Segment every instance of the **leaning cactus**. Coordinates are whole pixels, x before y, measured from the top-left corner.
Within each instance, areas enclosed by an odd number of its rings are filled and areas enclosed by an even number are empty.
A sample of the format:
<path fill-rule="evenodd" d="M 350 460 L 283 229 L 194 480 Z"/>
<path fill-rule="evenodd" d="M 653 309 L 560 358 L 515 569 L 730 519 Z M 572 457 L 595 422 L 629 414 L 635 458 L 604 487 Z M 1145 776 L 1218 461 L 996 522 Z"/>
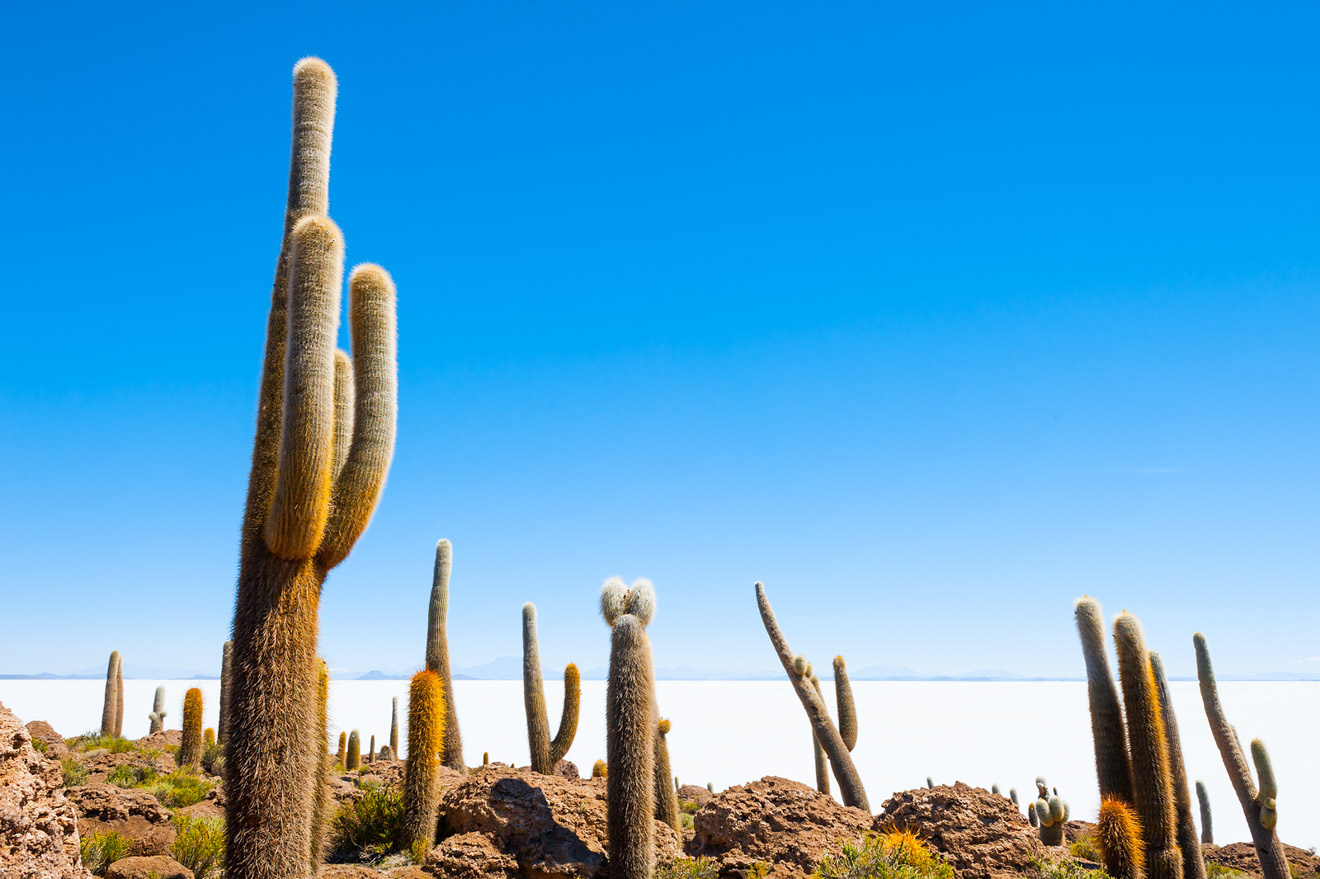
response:
<path fill-rule="evenodd" d="M 182 726 L 182 742 L 176 755 L 178 766 L 195 768 L 200 765 L 203 741 L 202 722 L 203 702 L 201 689 L 189 688 L 185 695 Z"/>
<path fill-rule="evenodd" d="M 429 670 L 422 670 L 413 677 L 410 685 L 409 702 L 408 754 L 405 766 L 404 789 L 404 815 L 402 833 L 405 848 L 418 844 L 429 850 L 435 838 L 439 800 L 439 752 L 444 746 L 444 729 L 446 720 L 443 682 L 439 675 Z"/>
<path fill-rule="evenodd" d="M 654 859 L 653 845 L 656 783 L 655 768 L 655 739 L 657 732 L 657 713 L 650 645 L 645 629 L 655 610 L 654 592 L 649 581 L 638 580 L 629 588 L 618 578 L 610 578 L 601 590 L 601 612 L 612 631 L 606 701 L 607 773 L 607 837 L 611 879 L 651 879 Z"/>
<path fill-rule="evenodd" d="M 1157 652 L 1150 652 L 1150 660 L 1160 704 L 1171 775 L 1177 820 L 1177 843 L 1182 856 L 1184 879 L 1206 879 L 1206 869 L 1192 810 L 1191 799 L 1177 722 L 1162 661 Z"/>
<path fill-rule="evenodd" d="M 1201 823 L 1200 840 L 1201 844 L 1213 844 L 1214 840 L 1213 836 L 1212 815 L 1207 789 L 1204 783 L 1198 780 L 1195 784 L 1199 806 Z"/>
<path fill-rule="evenodd" d="M 378 266 L 358 265 L 350 277 L 350 321 L 353 357 L 336 350 L 343 268 L 343 235 L 327 215 L 329 155 L 337 85 L 332 70 L 321 60 L 308 57 L 294 68 L 293 148 L 284 234 L 272 292 L 242 539 L 233 631 L 231 699 L 226 722 L 226 879 L 302 879 L 315 871 L 310 862 L 315 791 L 320 764 L 316 705 L 319 595 L 327 574 L 347 557 L 369 522 L 380 495 L 393 453 L 396 421 L 395 290 L 389 275 Z"/>
<path fill-rule="evenodd" d="M 345 769 L 350 772 L 355 771 L 361 768 L 361 761 L 360 738 L 358 730 L 355 729 L 350 732 L 348 739 Z"/>
<path fill-rule="evenodd" d="M 1048 846 L 1059 846 L 1063 844 L 1064 838 L 1064 824 L 1068 820 L 1069 814 L 1067 803 L 1054 793 L 1046 797 L 1039 798 L 1034 805 L 1034 812 L 1039 828 L 1039 837 L 1042 843 Z"/>
<path fill-rule="evenodd" d="M 523 675 L 525 708 L 532 768 L 537 773 L 550 774 L 571 746 L 577 730 L 580 700 L 580 678 L 577 666 L 571 663 L 564 670 L 564 702 L 558 731 L 553 741 L 550 740 L 536 627 L 536 606 L 529 602 L 522 608 Z"/>
<path fill-rule="evenodd" d="M 449 602 L 449 583 L 452 566 L 452 546 L 449 540 L 443 538 L 437 542 L 433 574 L 433 582 L 428 612 L 428 633 L 426 649 L 426 668 L 440 676 L 444 691 L 445 709 L 444 738 L 442 763 L 455 771 L 465 772 L 467 767 L 462 754 L 462 744 L 455 703 L 447 639 L 447 614 Z M 398 741 L 392 732 L 391 747 L 397 756 Z"/>
<path fill-rule="evenodd" d="M 772 644 L 811 722 L 815 734 L 829 759 L 845 805 L 856 807 L 869 813 L 869 806 L 864 789 L 843 738 L 830 719 L 826 705 L 813 688 L 807 675 L 810 670 L 808 664 L 796 661 L 776 620 L 762 584 L 757 581 L 755 588 L 761 617 Z"/>
<path fill-rule="evenodd" d="M 1251 751 L 1261 781 L 1258 789 L 1255 783 L 1235 731 L 1227 720 L 1220 701 L 1205 636 L 1199 632 L 1194 635 L 1199 684 L 1203 703 L 1213 736 L 1243 810 L 1261 866 L 1264 879 L 1289 879 L 1290 873 L 1285 853 L 1275 831 L 1277 786 L 1267 752 L 1259 739 L 1253 741 Z"/>
<path fill-rule="evenodd" d="M 149 733 L 155 733 L 163 731 L 164 727 L 164 719 L 168 713 L 165 708 L 165 687 L 162 685 L 157 687 L 153 702 L 153 710 L 148 715 L 150 723 Z"/>

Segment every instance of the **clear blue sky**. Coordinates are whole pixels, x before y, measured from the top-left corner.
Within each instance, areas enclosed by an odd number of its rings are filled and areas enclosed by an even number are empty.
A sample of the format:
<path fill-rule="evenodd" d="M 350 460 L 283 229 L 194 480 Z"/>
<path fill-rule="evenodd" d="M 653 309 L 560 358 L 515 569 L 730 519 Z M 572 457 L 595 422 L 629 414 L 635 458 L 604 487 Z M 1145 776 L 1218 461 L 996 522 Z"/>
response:
<path fill-rule="evenodd" d="M 326 57 L 341 77 L 330 201 L 353 261 L 380 261 L 400 287 L 400 423 L 394 470 L 372 527 L 323 592 L 323 651 L 337 669 L 406 668 L 421 663 L 433 544 L 442 535 L 456 544 L 450 645 L 459 666 L 518 653 L 520 604 L 537 601 L 546 664 L 603 664 L 609 636 L 595 615 L 595 592 L 606 575 L 651 576 L 661 601 L 653 632 L 657 664 L 765 670 L 775 664 L 755 611 L 752 582 L 763 578 L 794 647 L 822 665 L 832 655 L 937 673 L 992 667 L 1033 674 L 1082 674 L 1070 606 L 1084 592 L 1139 613 L 1174 675 L 1193 672 L 1191 633 L 1206 630 L 1222 671 L 1318 670 L 1320 217 L 1319 14 L 1314 5 L 1122 7 L 758 3 L 580 4 L 441 3 L 379 13 L 355 4 L 12 8 L 0 62 L 7 365 L 0 375 L 0 450 L 6 471 L 0 515 L 0 584 L 6 608 L 0 672 L 99 668 L 114 647 L 131 663 L 215 670 L 229 625 L 263 331 L 285 197 L 291 65 L 307 53 Z"/>

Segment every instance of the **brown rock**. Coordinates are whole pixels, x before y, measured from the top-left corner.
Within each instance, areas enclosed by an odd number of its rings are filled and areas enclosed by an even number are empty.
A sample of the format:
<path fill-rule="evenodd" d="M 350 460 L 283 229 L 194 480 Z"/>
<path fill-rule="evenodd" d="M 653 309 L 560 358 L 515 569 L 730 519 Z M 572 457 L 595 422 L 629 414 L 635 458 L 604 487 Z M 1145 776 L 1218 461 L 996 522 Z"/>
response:
<path fill-rule="evenodd" d="M 553 768 L 555 774 L 568 779 L 579 779 L 581 776 L 578 768 L 575 763 L 562 758 Z"/>
<path fill-rule="evenodd" d="M 27 722 L 26 727 L 34 742 L 39 741 L 43 743 L 46 749 L 44 753 L 47 757 L 59 760 L 63 759 L 69 755 L 69 750 L 65 744 L 63 737 L 45 721 L 41 720 Z"/>
<path fill-rule="evenodd" d="M 115 861 L 109 866 L 104 879 L 194 879 L 193 872 L 168 856 L 157 855 L 155 856 L 131 856 Z"/>
<path fill-rule="evenodd" d="M 1205 845 L 1203 849 L 1205 860 L 1255 876 L 1262 876 L 1258 857 L 1253 844 L 1246 842 L 1238 842 L 1223 846 Z M 1284 843 L 1283 848 L 1294 879 L 1310 879 L 1320 874 L 1320 859 L 1312 852 Z"/>
<path fill-rule="evenodd" d="M 69 789 L 68 794 L 78 811 L 78 832 L 86 838 L 94 833 L 114 831 L 132 840 L 130 853 L 137 856 L 165 855 L 176 837 L 176 830 L 171 821 L 171 813 L 148 790 L 126 789 L 106 784 L 90 784 Z"/>
<path fill-rule="evenodd" d="M 434 847 L 427 856 L 425 868 L 428 873 L 458 879 L 512 879 L 520 870 L 515 858 L 498 850 L 488 837 L 481 833 L 469 832 L 449 837 Z"/>
<path fill-rule="evenodd" d="M 706 803 L 713 799 L 715 795 L 705 787 L 693 785 L 682 785 L 677 792 L 678 799 L 682 802 L 689 802 L 696 803 L 698 807 L 702 806 Z"/>
<path fill-rule="evenodd" d="M 134 741 L 140 749 L 150 749 L 163 750 L 180 747 L 182 743 L 182 729 L 172 729 L 150 734 Z"/>
<path fill-rule="evenodd" d="M 62 773 L 59 763 L 42 755 L 31 746 L 31 735 L 20 720 L 0 704 L 0 875 L 10 879 L 89 879 L 90 875 L 80 864 L 77 814 L 62 788 Z"/>
<path fill-rule="evenodd" d="M 440 807 L 442 837 L 475 833 L 486 835 L 494 850 L 512 857 L 524 879 L 565 879 L 571 877 L 606 879 L 607 820 L 604 779 L 573 780 L 491 765 L 443 792 Z M 668 863 L 680 854 L 677 835 L 669 826 L 655 820 L 656 860 Z M 428 860 L 427 871 L 433 875 L 442 875 Z"/>
<path fill-rule="evenodd" d="M 712 797 L 694 816 L 694 836 L 687 846 L 687 855 L 714 858 L 722 876 L 744 875 L 757 860 L 771 865 L 774 876 L 795 877 L 810 875 L 823 855 L 837 851 L 843 842 L 854 841 L 872 827 L 872 816 L 859 809 L 844 807 L 829 796 L 798 782 L 772 776 L 744 785 L 731 787 Z"/>
<path fill-rule="evenodd" d="M 1010 800 L 983 789 L 957 782 L 952 786 L 943 785 L 897 793 L 884 804 L 882 814 L 875 818 L 875 829 L 894 827 L 912 829 L 946 857 L 961 879 L 984 879 L 1037 873 L 1034 860 L 1045 860 L 1047 849 L 1039 840 L 1037 832 Z"/>
<path fill-rule="evenodd" d="M 1097 827 L 1095 823 L 1079 820 L 1070 820 L 1064 824 L 1064 833 L 1065 841 L 1070 843 L 1078 839 L 1085 838 L 1094 838 L 1096 833 Z"/>

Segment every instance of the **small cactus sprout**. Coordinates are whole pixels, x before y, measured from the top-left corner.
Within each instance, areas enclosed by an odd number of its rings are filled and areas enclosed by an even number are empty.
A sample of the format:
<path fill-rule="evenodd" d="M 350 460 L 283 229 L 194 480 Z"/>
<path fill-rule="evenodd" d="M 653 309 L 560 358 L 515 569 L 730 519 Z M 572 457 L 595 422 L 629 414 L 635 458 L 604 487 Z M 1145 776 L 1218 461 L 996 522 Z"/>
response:
<path fill-rule="evenodd" d="M 483 752 L 483 756 L 482 763 L 483 767 L 489 765 L 490 761 L 488 752 Z"/>
<path fill-rule="evenodd" d="M 681 836 L 682 828 L 680 820 L 677 793 L 677 778 L 673 777 L 671 785 L 670 763 L 666 737 L 672 727 L 669 719 L 660 719 L 657 724 L 656 734 L 654 738 L 656 805 L 655 817 L 674 828 Z"/>
<path fill-rule="evenodd" d="M 613 617 L 606 705 L 607 762 L 611 770 L 607 775 L 607 821 L 608 855 L 611 879 L 651 879 L 653 868 L 653 846 L 655 805 L 655 744 L 657 716 L 650 645 L 641 618 L 629 612 Z M 607 608 L 603 593 L 602 610 Z"/>
<path fill-rule="evenodd" d="M 1168 754 L 1177 823 L 1176 838 L 1182 858 L 1184 879 L 1206 879 L 1206 869 L 1197 833 L 1178 726 L 1162 661 L 1158 653 L 1151 651 L 1150 660 L 1160 706 Z"/>
<path fill-rule="evenodd" d="M 592 769 L 592 778 L 606 778 L 608 773 L 606 761 L 599 759 L 594 762 Z"/>
<path fill-rule="evenodd" d="M 203 703 L 201 690 L 197 688 L 190 688 L 185 695 L 183 711 L 183 732 L 181 745 L 176 755 L 179 766 L 195 768 L 200 765 L 202 753 L 202 717 Z"/>
<path fill-rule="evenodd" d="M 341 731 L 339 738 L 337 755 L 336 756 L 336 763 L 341 769 L 345 767 L 347 756 L 347 733 Z"/>
<path fill-rule="evenodd" d="M 153 701 L 153 710 L 148 715 L 150 723 L 149 733 L 155 733 L 163 731 L 164 727 L 164 720 L 168 713 L 165 707 L 166 694 L 165 693 L 165 687 L 162 685 L 157 687 L 155 693 Z"/>
<path fill-rule="evenodd" d="M 119 651 L 112 651 L 108 663 L 104 695 L 102 719 L 100 732 L 101 736 L 106 737 L 113 735 L 118 704 L 118 692 L 117 679 L 120 673 L 121 658 Z"/>
<path fill-rule="evenodd" d="M 808 663 L 802 655 L 796 655 L 793 661 L 793 672 L 800 676 L 805 676 L 808 667 Z"/>
<path fill-rule="evenodd" d="M 1016 788 L 1010 788 L 1009 797 L 1012 802 L 1016 805 L 1020 805 L 1018 795 Z"/>
<path fill-rule="evenodd" d="M 208 727 L 203 730 L 203 746 L 204 750 L 215 746 L 216 742 L 216 732 L 214 728 Z"/>
<path fill-rule="evenodd" d="M 1106 870 L 1113 879 L 1145 879 L 1145 856 L 1140 823 L 1133 808 L 1117 797 L 1110 796 L 1102 799 L 1097 822 L 1096 839 Z"/>
<path fill-rule="evenodd" d="M 1199 806 L 1201 823 L 1200 840 L 1201 844 L 1213 844 L 1214 840 L 1213 834 L 1212 813 L 1207 789 L 1203 781 L 1198 780 L 1195 784 Z"/>
<path fill-rule="evenodd" d="M 524 605 L 522 613 L 523 667 L 524 699 L 532 770 L 541 774 L 550 774 L 571 746 L 578 725 L 580 700 L 580 676 L 576 665 L 570 663 L 564 671 L 564 700 L 559 728 L 554 740 L 550 740 L 537 635 L 535 605 L 529 602 Z"/>
<path fill-rule="evenodd" d="M 345 769 L 350 772 L 355 771 L 361 768 L 361 761 L 360 738 L 358 730 L 355 729 L 350 732 L 348 739 Z"/>
<path fill-rule="evenodd" d="M 426 668 L 440 675 L 444 689 L 445 713 L 443 763 L 450 768 L 462 772 L 466 770 L 455 703 L 447 640 L 447 613 L 449 602 L 449 584 L 452 567 L 452 546 L 449 540 L 443 538 L 437 542 L 433 575 L 433 583 L 428 612 L 428 635 L 426 649 Z M 391 748 L 396 756 L 398 752 L 397 735 L 392 731 Z"/>
<path fill-rule="evenodd" d="M 429 850 L 435 839 L 439 801 L 439 752 L 444 747 L 445 703 L 442 679 L 434 671 L 422 670 L 411 679 L 409 698 L 408 753 L 405 766 L 404 787 L 404 816 L 402 830 L 404 849 L 415 846 Z"/>
<path fill-rule="evenodd" d="M 399 751 L 398 699 L 397 695 L 396 697 L 392 697 L 392 714 L 389 741 L 389 747 L 391 755 L 390 759 L 398 759 Z"/>

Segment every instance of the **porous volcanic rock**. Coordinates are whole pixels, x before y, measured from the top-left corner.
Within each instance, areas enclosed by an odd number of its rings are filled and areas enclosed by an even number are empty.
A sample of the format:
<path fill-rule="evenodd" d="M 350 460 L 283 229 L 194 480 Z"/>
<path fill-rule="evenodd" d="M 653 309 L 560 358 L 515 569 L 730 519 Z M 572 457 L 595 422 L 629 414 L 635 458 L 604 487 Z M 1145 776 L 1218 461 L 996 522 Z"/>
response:
<path fill-rule="evenodd" d="M 961 879 L 991 879 L 1037 873 L 1033 861 L 1047 859 L 1047 848 L 1040 842 L 1037 832 L 1010 800 L 984 789 L 957 782 L 952 786 L 940 785 L 897 793 L 883 804 L 883 812 L 874 819 L 874 829 L 902 828 L 914 831 L 945 857 Z"/>
<path fill-rule="evenodd" d="M 1205 860 L 1255 876 L 1262 876 L 1258 855 L 1253 844 L 1248 842 L 1238 842 L 1222 846 L 1207 845 L 1203 847 Z M 1293 876 L 1297 879 L 1306 879 L 1320 875 L 1320 859 L 1314 853 L 1285 843 L 1283 848 Z"/>
<path fill-rule="evenodd" d="M 859 809 L 846 807 L 811 787 L 779 777 L 769 776 L 747 784 L 731 787 L 714 796 L 694 814 L 694 836 L 686 847 L 687 855 L 713 858 L 722 876 L 743 876 L 757 860 L 770 864 L 773 876 L 796 877 L 809 875 L 824 854 L 836 852 L 844 842 L 855 841 L 872 827 L 872 816 Z"/>
<path fill-rule="evenodd" d="M 68 795 L 78 812 L 77 826 L 80 834 L 86 838 L 94 833 L 114 831 L 131 839 L 130 854 L 142 857 L 167 854 L 176 836 L 176 830 L 171 820 L 171 813 L 147 790 L 122 788 L 104 783 L 97 783 L 68 789 Z"/>
<path fill-rule="evenodd" d="M 695 803 L 699 807 L 713 799 L 715 795 L 705 787 L 694 785 L 682 785 L 677 792 L 678 799 L 682 802 L 690 802 Z"/>
<path fill-rule="evenodd" d="M 607 879 L 607 829 L 606 784 L 604 779 L 569 779 L 491 765 L 484 768 L 442 793 L 439 812 L 442 840 L 461 834 L 478 833 L 487 837 L 496 851 L 512 857 L 524 879 Z M 656 862 L 668 863 L 680 854 L 679 840 L 673 829 L 658 821 L 654 822 Z M 433 868 L 428 860 L 427 870 L 433 875 L 444 875 L 440 868 Z M 497 866 L 483 855 L 480 860 L 493 869 Z"/>
<path fill-rule="evenodd" d="M 182 729 L 169 729 L 154 733 L 135 740 L 134 744 L 143 749 L 154 749 L 163 750 L 180 747 L 182 743 Z"/>
<path fill-rule="evenodd" d="M 39 741 L 45 745 L 45 755 L 50 758 L 61 760 L 69 755 L 69 750 L 65 744 L 64 739 L 50 724 L 43 720 L 35 720 L 27 723 L 26 728 L 34 742 Z"/>
<path fill-rule="evenodd" d="M 407 865 L 390 868 L 376 868 L 358 865 L 336 864 L 329 864 L 323 866 L 319 875 L 320 879 L 431 879 L 423 871 L 421 867 L 413 865 Z"/>
<path fill-rule="evenodd" d="M 579 779 L 581 776 L 578 768 L 576 764 L 565 759 L 560 759 L 553 768 L 554 773 L 562 777 L 569 779 Z"/>
<path fill-rule="evenodd" d="M 150 768 L 159 775 L 167 775 L 178 769 L 176 757 L 168 752 L 155 750 L 134 750 L 117 753 L 112 753 L 104 749 L 96 749 L 75 757 L 88 772 L 88 783 L 101 783 L 122 764 L 136 768 Z"/>
<path fill-rule="evenodd" d="M 425 869 L 429 874 L 457 879 L 512 879 L 520 870 L 515 858 L 497 849 L 488 836 L 477 832 L 469 832 L 452 836 L 442 841 L 431 850 L 426 859 Z"/>
<path fill-rule="evenodd" d="M 1064 831 L 1065 841 L 1070 843 L 1078 839 L 1085 838 L 1094 838 L 1097 830 L 1097 825 L 1091 822 L 1080 820 L 1070 820 L 1064 824 Z"/>
<path fill-rule="evenodd" d="M 62 789 L 61 765 L 33 749 L 31 735 L 20 720 L 0 704 L 0 876 L 15 879 L 90 879 L 91 874 L 80 865 L 79 837 L 76 812 Z"/>
<path fill-rule="evenodd" d="M 154 856 L 131 856 L 113 862 L 106 871 L 105 879 L 195 879 L 191 870 L 166 855 L 156 855 Z"/>

